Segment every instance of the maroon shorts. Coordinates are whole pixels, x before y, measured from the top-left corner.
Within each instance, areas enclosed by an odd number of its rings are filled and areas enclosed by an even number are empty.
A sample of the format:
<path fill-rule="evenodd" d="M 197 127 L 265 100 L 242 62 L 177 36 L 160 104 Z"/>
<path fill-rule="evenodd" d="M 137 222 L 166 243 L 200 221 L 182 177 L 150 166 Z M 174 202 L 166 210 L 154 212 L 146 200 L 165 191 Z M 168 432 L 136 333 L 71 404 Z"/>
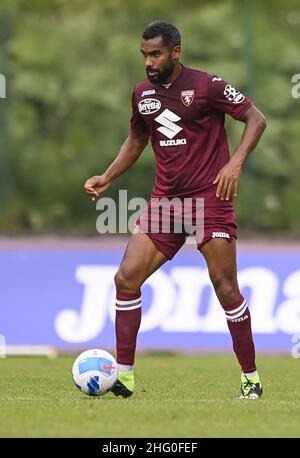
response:
<path fill-rule="evenodd" d="M 172 259 L 184 244 L 188 236 L 193 232 L 196 240 L 197 247 L 200 251 L 203 245 L 211 239 L 216 238 L 224 238 L 230 241 L 237 238 L 237 227 L 234 208 L 231 202 L 223 201 L 218 202 L 218 206 L 211 206 L 202 203 L 202 209 L 199 210 L 199 205 L 193 201 L 188 209 L 187 213 L 192 215 L 192 222 L 194 231 L 189 231 L 189 226 L 183 223 L 184 219 L 182 216 L 182 208 L 177 208 L 172 212 L 172 207 L 168 209 L 169 215 L 170 223 L 166 225 L 162 224 L 164 210 L 159 210 L 153 218 L 153 205 L 151 199 L 146 208 L 136 222 L 136 229 L 147 234 L 159 251 L 166 255 L 168 259 Z M 180 220 L 182 223 L 180 229 L 180 224 L 174 225 L 176 220 L 178 224 L 178 216 L 181 212 L 181 216 Z M 196 208 L 198 209 L 197 213 L 200 218 L 195 219 Z M 151 225 L 150 220 L 155 222 Z"/>

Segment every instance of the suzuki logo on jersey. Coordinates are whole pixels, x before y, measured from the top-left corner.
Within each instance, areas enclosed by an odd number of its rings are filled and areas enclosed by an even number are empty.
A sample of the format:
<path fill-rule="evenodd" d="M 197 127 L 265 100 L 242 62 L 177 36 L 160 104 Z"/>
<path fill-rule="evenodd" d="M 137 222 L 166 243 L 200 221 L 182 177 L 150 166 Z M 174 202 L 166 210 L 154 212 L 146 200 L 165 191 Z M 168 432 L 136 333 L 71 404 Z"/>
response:
<path fill-rule="evenodd" d="M 228 101 L 232 102 L 236 104 L 243 102 L 245 100 L 245 96 L 239 92 L 231 85 L 227 84 L 225 87 L 224 92 L 225 97 L 229 100 Z"/>
<path fill-rule="evenodd" d="M 168 109 L 165 109 L 159 116 L 155 118 L 155 121 L 162 125 L 157 130 L 168 138 L 171 139 L 176 135 L 183 129 L 175 123 L 181 120 L 181 118 L 177 115 Z"/>
<path fill-rule="evenodd" d="M 183 90 L 185 91 L 181 91 L 181 100 L 183 104 L 187 107 L 191 105 L 194 99 L 194 90 Z"/>
<path fill-rule="evenodd" d="M 139 102 L 138 107 L 140 113 L 144 115 L 147 115 L 152 114 L 158 111 L 161 107 L 161 103 L 159 100 L 151 98 L 147 98 Z"/>
<path fill-rule="evenodd" d="M 166 140 L 162 140 L 159 142 L 160 146 L 174 146 L 183 145 L 187 144 L 187 142 L 185 138 L 181 139 L 176 139 Z"/>

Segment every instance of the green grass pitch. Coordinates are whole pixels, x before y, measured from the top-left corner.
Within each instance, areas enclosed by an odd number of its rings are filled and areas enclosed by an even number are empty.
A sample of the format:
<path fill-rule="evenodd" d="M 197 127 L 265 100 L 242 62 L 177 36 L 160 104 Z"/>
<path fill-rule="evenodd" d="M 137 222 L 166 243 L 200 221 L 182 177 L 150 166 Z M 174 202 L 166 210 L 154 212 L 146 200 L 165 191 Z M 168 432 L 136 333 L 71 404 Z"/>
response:
<path fill-rule="evenodd" d="M 97 437 L 101 438 L 134 437 L 154 438 L 174 437 L 300 437 L 300 359 L 293 359 L 290 355 L 258 357 L 258 363 L 265 392 L 262 399 L 255 401 L 234 399 L 239 387 L 239 369 L 232 355 L 184 355 L 152 354 L 138 357 L 136 363 L 136 390 L 134 396 L 128 399 L 116 398 L 110 393 L 101 398 L 93 398 L 83 394 L 74 386 L 71 377 L 71 368 L 74 358 L 69 356 L 50 359 L 43 357 L 9 357 L 0 360 L 0 437 Z"/>

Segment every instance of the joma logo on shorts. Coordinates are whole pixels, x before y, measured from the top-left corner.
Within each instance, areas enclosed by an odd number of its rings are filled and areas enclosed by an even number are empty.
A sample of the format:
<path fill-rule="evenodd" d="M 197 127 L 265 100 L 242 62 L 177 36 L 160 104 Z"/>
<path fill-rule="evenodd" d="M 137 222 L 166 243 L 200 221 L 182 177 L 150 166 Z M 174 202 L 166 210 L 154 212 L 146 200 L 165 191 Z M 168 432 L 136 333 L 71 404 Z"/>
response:
<path fill-rule="evenodd" d="M 230 238 L 230 237 L 229 233 L 223 232 L 213 232 L 212 234 L 212 238 Z"/>
<path fill-rule="evenodd" d="M 161 103 L 160 101 L 156 99 L 148 98 L 149 99 L 145 99 L 139 102 L 138 107 L 140 113 L 144 115 L 146 115 L 154 113 L 158 111 L 161 107 Z"/>

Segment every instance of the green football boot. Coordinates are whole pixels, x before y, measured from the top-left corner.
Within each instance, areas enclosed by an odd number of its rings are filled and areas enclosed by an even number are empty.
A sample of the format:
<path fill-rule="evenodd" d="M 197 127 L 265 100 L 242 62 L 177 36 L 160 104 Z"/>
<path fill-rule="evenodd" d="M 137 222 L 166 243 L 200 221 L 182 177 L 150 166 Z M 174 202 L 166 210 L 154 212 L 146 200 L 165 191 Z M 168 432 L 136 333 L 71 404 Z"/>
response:
<path fill-rule="evenodd" d="M 249 377 L 245 376 L 242 372 L 241 377 L 241 386 L 240 391 L 237 397 L 237 399 L 257 399 L 261 397 L 263 393 L 262 384 L 261 386 L 260 380 L 258 375 L 257 375 L 253 377 Z"/>
<path fill-rule="evenodd" d="M 111 390 L 112 393 L 116 396 L 122 396 L 123 398 L 127 398 L 131 396 L 133 394 L 134 386 L 134 372 L 133 370 L 131 371 L 119 372 L 118 377 L 118 379 L 116 383 Z"/>

